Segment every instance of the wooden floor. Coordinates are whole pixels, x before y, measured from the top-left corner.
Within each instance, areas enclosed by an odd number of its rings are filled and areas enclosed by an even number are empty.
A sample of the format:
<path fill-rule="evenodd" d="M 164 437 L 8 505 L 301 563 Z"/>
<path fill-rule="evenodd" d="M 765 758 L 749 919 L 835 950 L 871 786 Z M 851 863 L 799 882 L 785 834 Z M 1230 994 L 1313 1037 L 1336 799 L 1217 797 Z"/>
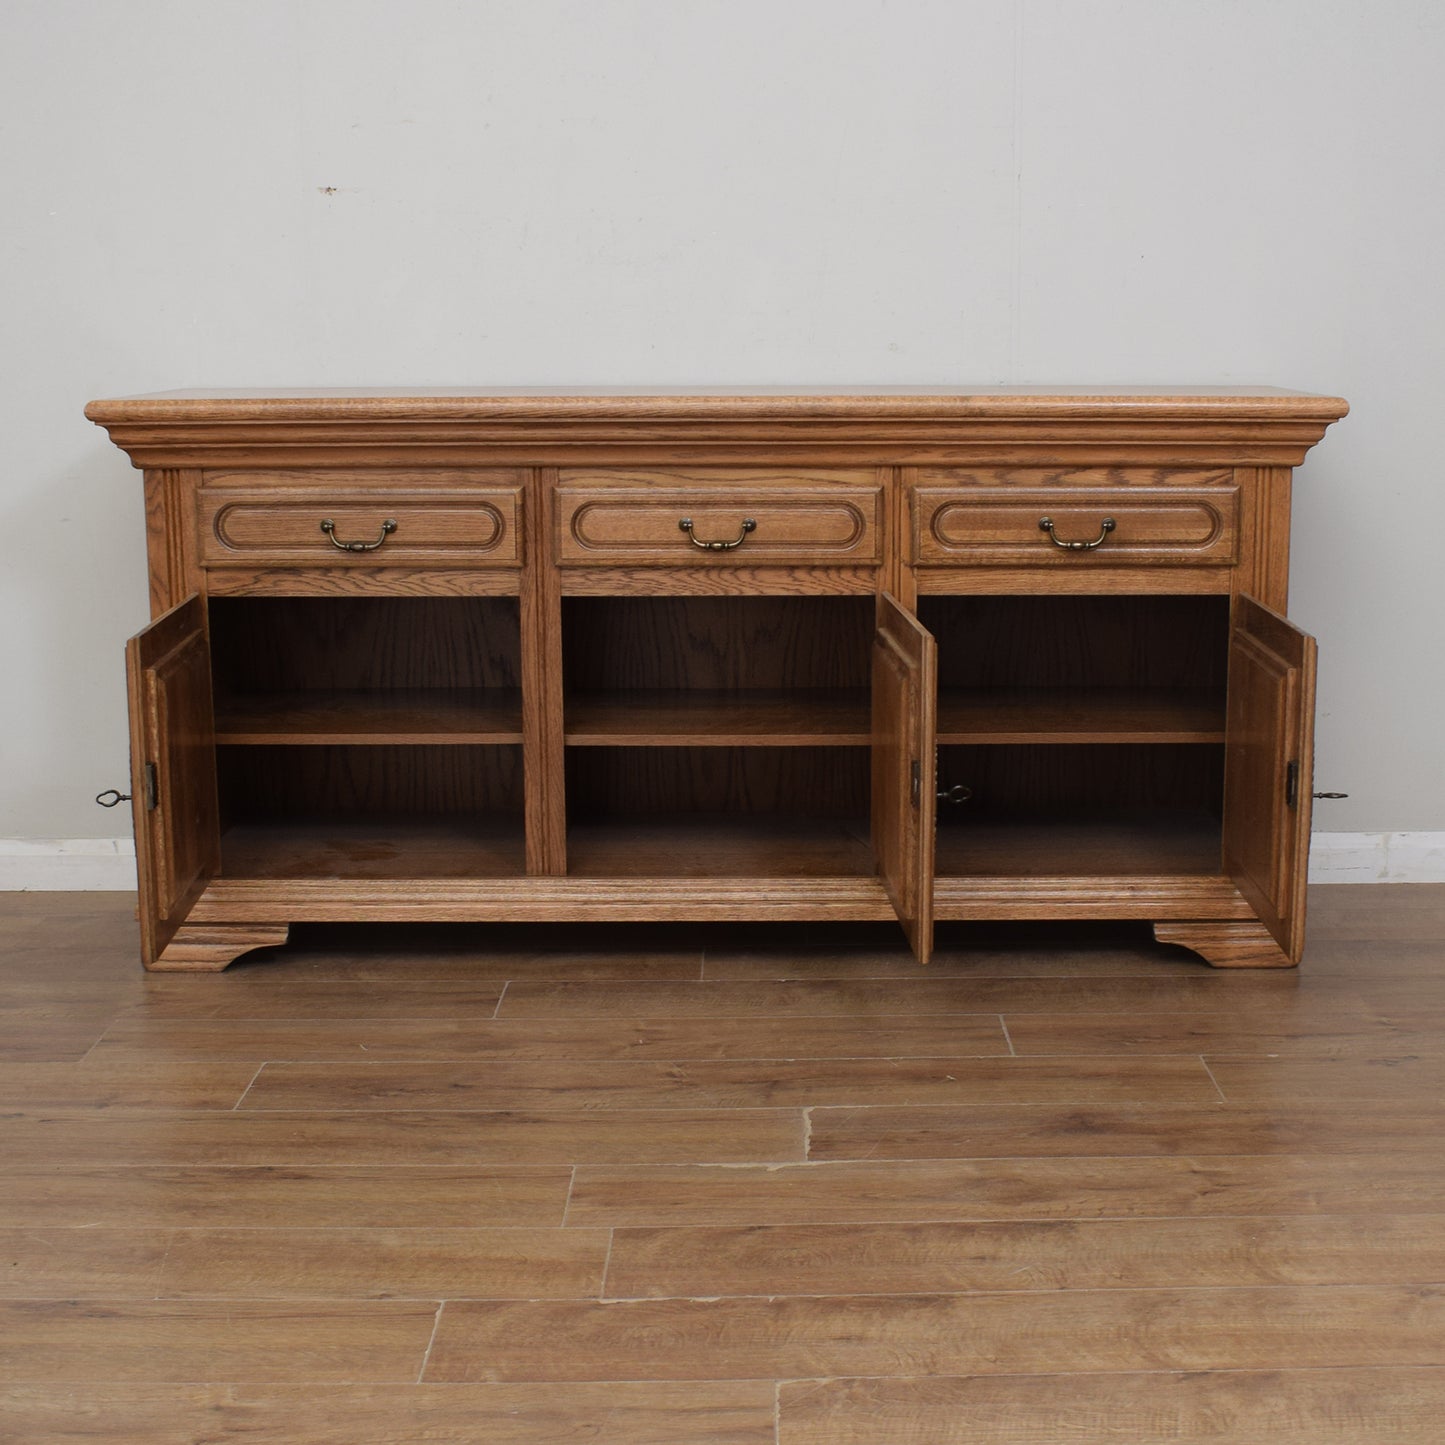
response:
<path fill-rule="evenodd" d="M 393 1441 L 639 1445 L 1092 1445 L 1096 1442 L 1432 1442 L 1445 1441 L 1445 887 L 1335 887 L 1313 890 L 1312 940 L 1302 972 L 1214 972 L 1179 950 L 1081 928 L 987 936 L 944 930 L 937 962 L 920 972 L 885 928 L 317 931 L 219 976 L 142 975 L 125 897 L 0 894 L 0 1440 L 369 1444 Z"/>

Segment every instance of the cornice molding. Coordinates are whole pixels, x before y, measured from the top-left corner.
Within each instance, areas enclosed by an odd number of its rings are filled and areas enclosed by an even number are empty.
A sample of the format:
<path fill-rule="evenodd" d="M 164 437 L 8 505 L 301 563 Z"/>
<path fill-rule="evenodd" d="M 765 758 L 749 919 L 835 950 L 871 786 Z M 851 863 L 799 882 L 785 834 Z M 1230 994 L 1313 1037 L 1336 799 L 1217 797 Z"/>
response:
<path fill-rule="evenodd" d="M 819 392 L 448 392 L 172 393 L 92 402 L 85 410 L 139 466 L 301 465 L 324 460 L 388 466 L 399 460 L 547 462 L 653 456 L 669 449 L 706 448 L 712 458 L 747 460 L 752 449 L 901 464 L 966 460 L 1057 460 L 1124 459 L 1293 466 L 1349 408 L 1340 398 L 1271 390 L 1212 391 L 1204 388 L 1166 392 L 1034 390 Z"/>

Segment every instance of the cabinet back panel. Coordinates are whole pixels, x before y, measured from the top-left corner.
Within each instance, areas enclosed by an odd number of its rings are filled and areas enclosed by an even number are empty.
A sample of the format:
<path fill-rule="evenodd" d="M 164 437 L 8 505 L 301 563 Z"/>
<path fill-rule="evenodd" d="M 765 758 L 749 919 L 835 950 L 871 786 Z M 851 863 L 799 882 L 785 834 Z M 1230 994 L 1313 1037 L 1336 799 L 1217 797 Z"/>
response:
<path fill-rule="evenodd" d="M 521 749 L 514 746 L 449 746 L 443 747 L 326 745 L 309 747 L 221 747 L 218 752 L 223 824 L 297 818 L 353 819 L 415 816 L 520 814 L 522 806 Z"/>
<path fill-rule="evenodd" d="M 1114 812 L 1158 808 L 1203 812 L 1218 818 L 1222 808 L 1224 748 L 1220 745 L 1201 744 L 1149 745 L 946 746 L 939 749 L 938 782 L 941 791 L 960 783 L 974 790 L 972 798 L 958 805 L 939 803 L 940 827 L 976 816 L 1071 814 L 1102 817 Z"/>
<path fill-rule="evenodd" d="M 634 816 L 640 814 L 779 814 L 802 817 L 868 817 L 869 751 L 865 748 L 694 748 L 650 747 L 569 749 L 567 779 L 568 813 L 575 819 Z"/>
<path fill-rule="evenodd" d="M 519 611 L 515 598 L 273 597 L 211 599 L 210 606 L 211 645 L 218 692 L 246 693 L 389 688 L 474 688 L 517 687 L 520 675 Z"/>
<path fill-rule="evenodd" d="M 874 606 L 873 597 L 800 597 L 567 598 L 563 601 L 564 673 L 568 690 L 589 692 L 613 689 L 725 689 L 852 688 L 868 686 Z"/>
<path fill-rule="evenodd" d="M 1205 596 L 929 596 L 919 597 L 917 615 L 938 641 L 940 687 L 945 688 L 1149 688 L 1223 690 L 1228 667 L 1229 598 Z"/>

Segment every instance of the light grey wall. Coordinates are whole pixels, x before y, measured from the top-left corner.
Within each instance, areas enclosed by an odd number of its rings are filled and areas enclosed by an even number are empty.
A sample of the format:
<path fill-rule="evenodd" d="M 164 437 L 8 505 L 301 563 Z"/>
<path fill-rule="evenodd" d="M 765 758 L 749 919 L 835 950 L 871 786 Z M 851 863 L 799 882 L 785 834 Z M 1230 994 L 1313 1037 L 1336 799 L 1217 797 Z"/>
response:
<path fill-rule="evenodd" d="M 327 0 L 8 0 L 0 14 L 0 305 L 5 422 L 0 477 L 0 837 L 98 836 L 125 828 L 89 798 L 126 777 L 121 646 L 147 612 L 139 477 L 80 412 L 88 398 L 187 385 L 344 384 L 990 382 L 1271 383 L 1344 394 L 1355 408 L 1297 475 L 1294 612 L 1322 641 L 1318 785 L 1352 792 L 1316 824 L 1334 830 L 1445 830 L 1439 631 L 1445 496 L 1435 463 L 1445 326 L 1442 268 L 1445 6 L 1423 0 Z"/>

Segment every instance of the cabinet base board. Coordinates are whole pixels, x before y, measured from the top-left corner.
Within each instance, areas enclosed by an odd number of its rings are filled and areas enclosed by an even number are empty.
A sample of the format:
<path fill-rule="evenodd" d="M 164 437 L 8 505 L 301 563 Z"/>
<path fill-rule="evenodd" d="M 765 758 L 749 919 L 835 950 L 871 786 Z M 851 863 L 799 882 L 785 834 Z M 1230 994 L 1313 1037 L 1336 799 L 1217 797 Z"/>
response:
<path fill-rule="evenodd" d="M 742 920 L 815 921 L 889 921 L 896 917 L 879 880 L 870 877 L 728 878 L 710 880 L 665 878 L 584 879 L 536 876 L 504 879 L 306 879 L 272 880 L 218 879 L 209 885 L 189 915 L 192 923 L 273 922 L 278 917 L 307 922 L 728 922 Z"/>
<path fill-rule="evenodd" d="M 1193 951 L 1215 968 L 1284 968 L 1296 966 L 1297 961 L 1288 956 L 1260 922 L 1252 920 L 1226 922 L 1156 922 L 1152 929 L 1156 941 L 1180 945 Z"/>
<path fill-rule="evenodd" d="M 289 924 L 259 923 L 225 923 L 203 924 L 189 922 L 180 928 L 155 961 L 147 966 L 150 972 L 205 972 L 222 971 L 241 955 L 257 948 L 284 945 L 289 939 Z"/>
<path fill-rule="evenodd" d="M 188 927 L 201 935 L 228 925 L 273 926 L 279 916 L 298 922 L 573 922 L 892 921 L 896 916 L 879 880 L 871 877 L 738 878 L 688 879 L 685 890 L 666 877 L 601 879 L 534 876 L 502 879 L 217 879 L 210 884 L 192 910 Z M 935 915 L 948 921 L 1000 921 L 1141 919 L 1156 922 L 1156 929 L 1225 928 L 1250 921 L 1250 909 L 1230 881 L 1218 877 L 1106 877 L 1091 878 L 938 878 Z"/>

